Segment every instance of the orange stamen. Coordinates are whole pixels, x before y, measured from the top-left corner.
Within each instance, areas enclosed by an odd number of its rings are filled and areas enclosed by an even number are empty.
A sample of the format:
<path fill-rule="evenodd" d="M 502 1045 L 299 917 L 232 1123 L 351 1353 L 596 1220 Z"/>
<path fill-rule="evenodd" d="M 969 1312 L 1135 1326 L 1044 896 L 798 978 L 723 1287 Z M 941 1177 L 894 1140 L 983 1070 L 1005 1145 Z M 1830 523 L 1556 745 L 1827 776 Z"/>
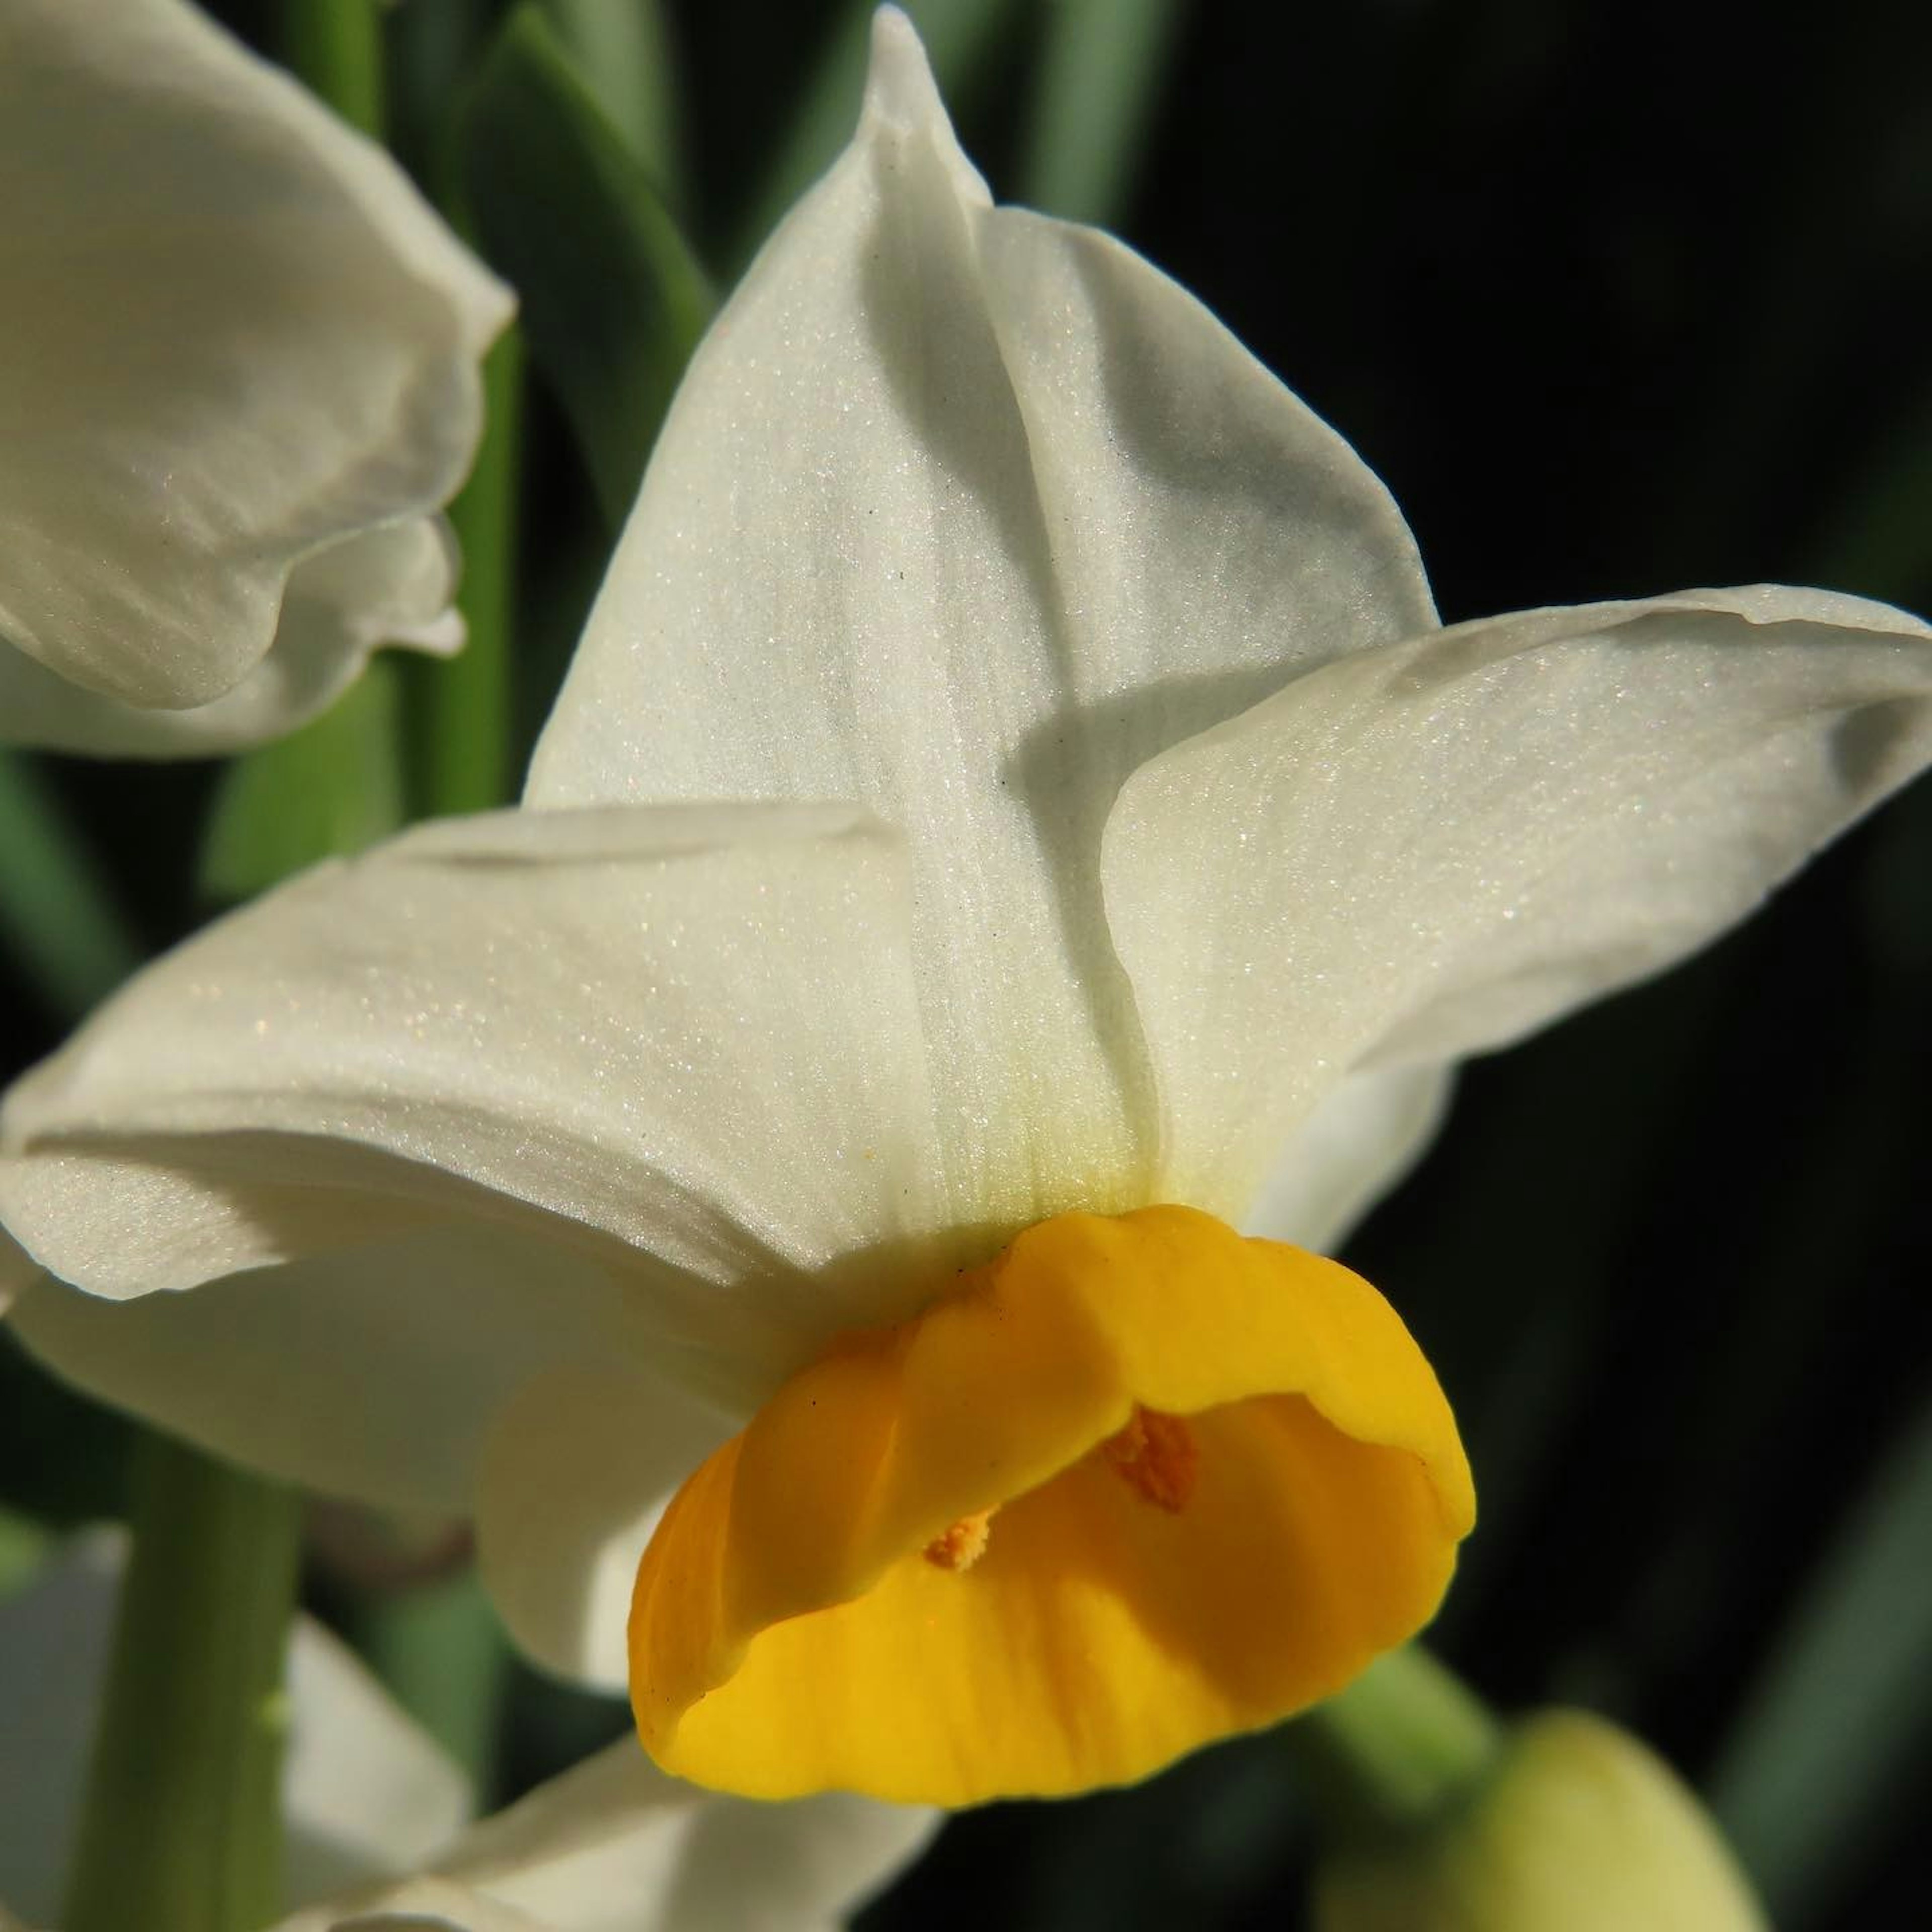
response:
<path fill-rule="evenodd" d="M 1198 1448 L 1184 1418 L 1136 1404 L 1126 1425 L 1100 1446 L 1107 1462 L 1148 1501 L 1172 1514 L 1184 1509 L 1192 1492 L 1198 1472 Z"/>
<path fill-rule="evenodd" d="M 959 1519 L 924 1548 L 925 1560 L 942 1569 L 956 1573 L 971 1568 L 985 1552 L 988 1544 L 993 1510 L 990 1509 Z"/>

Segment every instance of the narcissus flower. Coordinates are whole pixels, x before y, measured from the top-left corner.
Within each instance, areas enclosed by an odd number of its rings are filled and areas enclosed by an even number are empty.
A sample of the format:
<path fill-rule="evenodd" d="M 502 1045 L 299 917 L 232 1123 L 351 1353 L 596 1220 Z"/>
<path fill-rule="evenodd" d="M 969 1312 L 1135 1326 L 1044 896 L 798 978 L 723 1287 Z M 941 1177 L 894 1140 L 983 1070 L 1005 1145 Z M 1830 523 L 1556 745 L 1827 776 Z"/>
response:
<path fill-rule="evenodd" d="M 1454 1064 L 1684 956 L 1932 756 L 1932 632 L 1901 613 L 1828 593 L 1756 587 L 1437 626 L 1410 536 L 1376 480 L 1192 299 L 1106 236 L 992 204 L 954 142 L 909 28 L 884 14 L 855 142 L 766 248 L 692 364 L 517 812 L 435 825 L 296 882 L 158 963 L 12 1093 L 4 1114 L 0 1214 L 46 1268 L 14 1317 L 31 1347 L 83 1384 L 266 1468 L 368 1499 L 476 1511 L 485 1575 L 522 1641 L 561 1670 L 631 1684 L 641 1735 L 668 1768 L 753 1794 L 838 1787 L 948 1802 L 1114 1782 L 1324 1695 L 1432 1614 L 1472 1514 L 1468 1475 L 1441 1390 L 1394 1314 L 1365 1283 L 1314 1255 L 1410 1160 L 1436 1121 Z"/>
<path fill-rule="evenodd" d="M 454 554 L 435 514 L 460 483 L 481 430 L 480 358 L 509 314 L 508 295 L 454 238 L 386 156 L 181 0 L 7 0 L 0 8 L 0 742 L 110 753 L 208 753 L 277 734 L 326 706 L 383 642 L 448 650 L 462 635 L 450 606 Z"/>

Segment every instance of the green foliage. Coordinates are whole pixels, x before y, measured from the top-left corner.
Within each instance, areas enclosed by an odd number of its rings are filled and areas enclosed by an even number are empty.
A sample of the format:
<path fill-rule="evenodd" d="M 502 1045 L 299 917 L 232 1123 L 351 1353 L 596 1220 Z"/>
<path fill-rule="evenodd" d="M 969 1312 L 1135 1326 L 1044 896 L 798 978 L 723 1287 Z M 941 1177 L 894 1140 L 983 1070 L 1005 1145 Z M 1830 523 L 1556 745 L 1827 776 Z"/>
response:
<path fill-rule="evenodd" d="M 234 758 L 222 772 L 204 839 L 199 879 L 205 897 L 218 902 L 239 902 L 323 858 L 354 854 L 398 829 L 404 818 L 398 677 L 394 663 L 379 659 L 329 710 L 290 736 Z"/>
<path fill-rule="evenodd" d="M 98 869 L 92 854 L 44 771 L 29 756 L 0 751 L 0 941 L 54 1011 L 77 1016 L 109 992 L 140 963 L 142 950 Z"/>
<path fill-rule="evenodd" d="M 714 304 L 707 280 L 648 173 L 604 116 L 541 10 L 526 4 L 511 17 L 485 61 L 459 125 L 461 190 L 483 253 L 518 290 L 532 359 L 563 407 L 586 459 L 607 519 L 614 530 L 626 516 L 670 398 Z"/>

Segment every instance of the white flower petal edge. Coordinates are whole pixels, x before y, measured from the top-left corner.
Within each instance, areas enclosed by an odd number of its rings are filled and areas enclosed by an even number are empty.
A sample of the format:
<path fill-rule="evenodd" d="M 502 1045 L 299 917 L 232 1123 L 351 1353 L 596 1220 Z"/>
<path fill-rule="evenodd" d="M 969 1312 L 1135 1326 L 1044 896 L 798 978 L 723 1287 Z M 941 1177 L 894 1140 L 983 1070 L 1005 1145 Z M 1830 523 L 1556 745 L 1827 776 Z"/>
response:
<path fill-rule="evenodd" d="M 462 621 L 452 605 L 458 560 L 452 538 L 441 520 L 422 518 L 364 532 L 300 560 L 291 571 L 272 650 L 234 688 L 208 703 L 181 710 L 146 709 L 86 689 L 0 643 L 0 716 L 11 742 L 53 750 L 112 756 L 212 756 L 244 748 L 280 734 L 325 710 L 360 675 L 372 652 L 385 644 L 403 645 L 440 656 L 454 653 L 465 641 Z"/>
<path fill-rule="evenodd" d="M 539 806 L 734 796 L 856 799 L 904 832 L 914 854 L 915 966 L 943 1114 L 950 1210 L 1013 1228 L 1065 1208 L 1124 1207 L 1141 1198 L 1152 1145 L 1144 1056 L 1101 914 L 1096 866 L 1102 819 L 1126 773 L 1162 748 L 1246 707 L 1298 669 L 1414 632 L 1433 620 L 1413 542 L 1391 502 L 1366 469 L 1188 294 L 1108 236 L 992 202 L 955 142 L 911 27 L 890 8 L 878 16 L 866 110 L 852 146 L 764 250 L 693 361 L 532 770 L 527 800 Z"/>
<path fill-rule="evenodd" d="M 305 1617 L 292 1627 L 288 1660 L 290 1719 L 284 1799 L 289 1900 L 298 1903 L 334 1887 L 390 1880 L 448 1848 L 469 1814 L 470 1794 L 460 1772 L 400 1712 L 340 1642 Z M 0 1605 L 0 1899 L 32 1920 L 55 1923 L 75 1834 L 127 1544 L 120 1532 L 102 1529 L 78 1536 L 26 1587 Z"/>
<path fill-rule="evenodd" d="M 601 1362 L 648 1346 L 645 1326 L 627 1306 L 623 1280 L 560 1244 L 484 1220 L 415 1228 L 388 1238 L 218 1280 L 188 1293 L 163 1292 L 115 1301 L 45 1277 L 22 1294 L 10 1321 L 18 1337 L 49 1366 L 94 1395 L 159 1421 L 208 1450 L 327 1494 L 428 1514 L 467 1514 L 472 1508 L 479 1457 L 494 1418 L 526 1380 L 568 1364 Z M 367 1196 L 319 1188 L 314 1213 L 356 1223 L 378 1220 L 392 1205 L 373 1188 Z M 231 1192 L 244 1204 L 263 1212 L 263 1197 L 237 1175 Z"/>
<path fill-rule="evenodd" d="M 388 158 L 181 0 L 127 0 L 112 8 L 58 0 L 10 0 L 0 17 L 0 173 L 9 183 L 0 250 L 8 298 L 0 318 L 0 410 L 10 428 L 0 466 L 0 738 L 71 749 L 208 750 L 291 724 L 340 688 L 374 641 L 418 640 L 426 580 L 447 596 L 448 568 L 424 519 L 449 498 L 469 464 L 481 426 L 480 357 L 509 315 L 509 296 L 454 240 Z M 188 713 L 237 692 L 272 654 L 292 660 L 201 731 L 163 717 L 144 740 L 142 712 Z M 405 529 L 370 553 L 366 533 L 400 524 Z M 358 548 L 352 567 L 324 562 L 341 544 Z"/>
<path fill-rule="evenodd" d="M 925 1847 L 938 1823 L 934 1812 L 835 1795 L 782 1804 L 718 1798 L 665 1777 L 627 1739 L 593 1756 L 470 1831 L 435 1863 L 436 1874 L 455 1889 L 439 1896 L 420 1891 L 367 1901 L 363 1909 L 435 1910 L 467 1932 L 494 1932 L 491 1911 L 520 1915 L 503 1924 L 531 1924 L 567 1932 L 810 1932 L 836 1925 Z M 346 1922 L 318 1912 L 297 1916 L 281 1932 L 341 1932 Z"/>
<path fill-rule="evenodd" d="M 730 1361 L 817 1346 L 840 1287 L 822 1273 L 844 1264 L 869 1279 L 889 1258 L 858 1252 L 931 1229 L 934 1132 L 906 954 L 904 862 L 897 841 L 866 814 L 848 807 L 727 806 L 500 814 L 428 824 L 351 863 L 322 866 L 196 936 L 112 998 L 66 1047 L 14 1087 L 0 1116 L 0 1210 L 13 1234 L 52 1271 L 111 1296 L 141 1294 L 482 1214 L 576 1245 L 594 1260 L 643 1269 L 661 1292 L 667 1340 L 692 1349 L 718 1340 Z"/>
<path fill-rule="evenodd" d="M 1104 862 L 1108 916 L 1156 1063 L 1163 1122 L 1158 1197 L 1188 1200 L 1239 1219 L 1261 1190 L 1270 1159 L 1352 1074 L 1442 1064 L 1510 1042 L 1580 1004 L 1663 968 L 1737 920 L 1815 850 L 1932 760 L 1932 628 L 1888 608 L 1826 592 L 1756 587 L 1498 617 L 1364 654 L 1304 676 L 1245 715 L 1153 760 L 1129 782 L 1106 830 Z"/>
<path fill-rule="evenodd" d="M 1244 1232 L 1331 1254 L 1356 1223 L 1404 1179 L 1429 1148 L 1448 1112 L 1454 1084 L 1454 1069 L 1438 1064 L 1378 1069 L 1352 1075 L 1330 1091 L 1280 1150 L 1239 1222 Z"/>

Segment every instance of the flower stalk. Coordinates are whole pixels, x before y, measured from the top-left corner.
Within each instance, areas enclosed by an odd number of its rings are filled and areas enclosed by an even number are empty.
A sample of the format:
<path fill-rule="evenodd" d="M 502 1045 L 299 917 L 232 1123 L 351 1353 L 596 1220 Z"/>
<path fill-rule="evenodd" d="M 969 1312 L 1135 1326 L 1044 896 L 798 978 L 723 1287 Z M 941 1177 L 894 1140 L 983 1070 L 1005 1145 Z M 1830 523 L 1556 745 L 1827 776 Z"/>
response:
<path fill-rule="evenodd" d="M 134 1552 L 126 1577 L 63 1924 L 66 1932 L 251 1932 L 275 1916 L 280 1894 L 280 1778 L 286 1726 L 283 1658 L 298 1570 L 299 1510 L 292 1492 L 155 1434 L 139 1443 L 131 1475 Z"/>

